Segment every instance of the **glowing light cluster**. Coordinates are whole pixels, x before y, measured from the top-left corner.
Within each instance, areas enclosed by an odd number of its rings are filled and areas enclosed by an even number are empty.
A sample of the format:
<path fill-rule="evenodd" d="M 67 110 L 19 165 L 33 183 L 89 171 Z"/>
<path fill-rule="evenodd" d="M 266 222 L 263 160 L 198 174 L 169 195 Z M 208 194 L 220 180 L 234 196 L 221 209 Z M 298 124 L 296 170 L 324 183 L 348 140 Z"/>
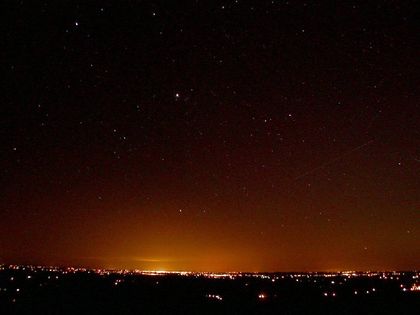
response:
<path fill-rule="evenodd" d="M 213 299 L 221 301 L 223 300 L 222 296 L 221 296 L 217 294 L 207 294 L 206 297 L 210 299 Z"/>

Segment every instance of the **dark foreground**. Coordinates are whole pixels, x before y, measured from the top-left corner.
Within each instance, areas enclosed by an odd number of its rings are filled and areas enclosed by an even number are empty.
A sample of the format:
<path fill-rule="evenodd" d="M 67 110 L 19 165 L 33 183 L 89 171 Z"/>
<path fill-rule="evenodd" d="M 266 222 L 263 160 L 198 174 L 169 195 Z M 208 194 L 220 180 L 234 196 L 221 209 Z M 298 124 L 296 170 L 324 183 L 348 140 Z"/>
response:
<path fill-rule="evenodd" d="M 179 273 L 175 274 L 93 270 L 19 266 L 0 266 L 0 314 L 417 314 L 420 309 L 419 273 L 413 272 L 375 273 L 358 273 L 352 272 L 333 274 L 316 273 L 237 274 L 215 274 Z"/>

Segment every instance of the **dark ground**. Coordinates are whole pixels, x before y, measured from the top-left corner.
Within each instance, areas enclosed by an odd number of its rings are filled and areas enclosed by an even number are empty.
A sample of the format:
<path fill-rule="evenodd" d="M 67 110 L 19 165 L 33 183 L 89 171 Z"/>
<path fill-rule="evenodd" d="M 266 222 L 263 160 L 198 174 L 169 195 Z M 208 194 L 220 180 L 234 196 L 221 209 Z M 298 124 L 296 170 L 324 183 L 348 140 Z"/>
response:
<path fill-rule="evenodd" d="M 237 276 L 233 279 L 225 278 L 214 279 L 201 275 L 158 275 L 120 274 L 116 273 L 102 274 L 92 271 L 85 271 L 47 270 L 39 268 L 12 269 L 3 266 L 0 271 L 0 314 L 415 314 L 420 308 L 420 291 L 410 291 L 411 286 L 418 281 L 418 273 L 405 273 L 367 276 L 367 274 L 354 277 L 340 275 L 300 274 L 283 274 L 247 275 Z M 208 297 L 209 294 L 220 296 L 222 300 Z M 261 293 L 265 298 L 258 298 Z"/>

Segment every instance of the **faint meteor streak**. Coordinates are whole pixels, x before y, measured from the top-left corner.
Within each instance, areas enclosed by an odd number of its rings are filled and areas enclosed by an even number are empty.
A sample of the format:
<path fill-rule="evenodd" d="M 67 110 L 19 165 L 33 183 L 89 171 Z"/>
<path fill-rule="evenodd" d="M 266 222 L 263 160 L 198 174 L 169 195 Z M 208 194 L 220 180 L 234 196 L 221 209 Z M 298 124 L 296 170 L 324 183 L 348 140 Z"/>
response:
<path fill-rule="evenodd" d="M 374 140 L 372 139 L 367 142 L 352 149 L 335 158 L 312 169 L 294 178 L 294 180 L 296 180 L 300 179 L 332 164 L 338 161 L 343 159 L 348 156 L 353 154 L 354 153 L 371 144 Z"/>

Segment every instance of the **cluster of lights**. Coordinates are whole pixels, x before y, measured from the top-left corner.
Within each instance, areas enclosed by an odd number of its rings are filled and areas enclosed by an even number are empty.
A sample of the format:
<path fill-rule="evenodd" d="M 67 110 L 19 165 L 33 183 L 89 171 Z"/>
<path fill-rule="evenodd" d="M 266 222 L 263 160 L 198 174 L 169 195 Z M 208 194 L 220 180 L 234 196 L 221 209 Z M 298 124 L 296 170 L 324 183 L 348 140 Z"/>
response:
<path fill-rule="evenodd" d="M 123 269 L 119 270 L 99 269 L 91 269 L 75 267 L 70 267 L 62 268 L 54 266 L 34 266 L 30 265 L 26 266 L 16 265 L 0 265 L 0 270 L 10 269 L 15 270 L 29 271 L 38 272 L 36 271 L 58 272 L 62 274 L 84 272 L 91 272 L 102 275 L 119 274 L 137 275 L 135 274 L 156 276 L 157 275 L 168 275 L 189 276 L 211 278 L 225 278 L 234 279 L 240 277 L 253 277 L 261 279 L 276 280 L 289 278 L 294 280 L 301 278 L 305 279 L 318 278 L 342 278 L 344 282 L 347 278 L 358 277 L 377 277 L 380 279 L 384 279 L 399 280 L 400 277 L 405 275 L 405 273 L 396 271 L 388 272 L 360 272 L 354 271 L 332 272 L 314 272 L 304 273 L 284 274 L 280 276 L 277 276 L 273 274 L 253 273 L 231 272 L 224 273 L 204 272 L 173 271 L 155 270 L 129 270 Z M 412 278 L 417 280 L 419 276 L 417 272 Z M 335 284 L 336 279 L 333 279 L 330 284 Z"/>
<path fill-rule="evenodd" d="M 221 301 L 223 300 L 222 296 L 215 294 L 207 294 L 206 297 L 210 299 L 213 299 Z"/>
<path fill-rule="evenodd" d="M 114 281 L 114 285 L 116 286 L 122 282 L 124 280 L 118 279 Z"/>
<path fill-rule="evenodd" d="M 119 275 L 119 279 L 113 281 L 112 284 L 116 286 L 123 282 L 124 276 L 164 276 L 171 275 L 187 277 L 214 279 L 229 279 L 233 280 L 239 278 L 255 278 L 271 282 L 282 281 L 292 281 L 296 283 L 316 283 L 323 295 L 327 297 L 334 297 L 341 292 L 338 288 L 343 285 L 349 280 L 353 278 L 374 278 L 378 280 L 386 280 L 399 281 L 400 289 L 404 292 L 420 292 L 420 286 L 418 283 L 420 272 L 409 273 L 393 271 L 387 272 L 374 272 L 370 271 L 366 272 L 353 271 L 333 272 L 288 273 L 279 274 L 277 273 L 253 273 L 231 272 L 218 273 L 208 272 L 169 271 L 159 270 L 132 270 L 122 269 L 118 270 L 100 269 L 92 269 L 73 267 L 40 266 L 26 265 L 3 265 L 0 265 L 0 271 L 8 270 L 15 271 L 25 271 L 25 280 L 37 279 L 36 272 L 46 272 L 48 280 L 58 280 L 61 275 L 80 273 L 87 273 L 94 274 L 105 277 L 112 275 Z M 368 287 L 350 291 L 354 295 L 370 295 L 377 291 L 375 287 Z M 210 294 L 206 296 L 210 299 L 222 300 L 221 296 L 216 294 Z M 261 300 L 267 298 L 267 294 L 261 293 L 256 296 Z M 9 277 L 9 281 L 14 282 L 16 275 Z M 38 284 L 41 286 L 46 285 L 47 282 Z"/>

